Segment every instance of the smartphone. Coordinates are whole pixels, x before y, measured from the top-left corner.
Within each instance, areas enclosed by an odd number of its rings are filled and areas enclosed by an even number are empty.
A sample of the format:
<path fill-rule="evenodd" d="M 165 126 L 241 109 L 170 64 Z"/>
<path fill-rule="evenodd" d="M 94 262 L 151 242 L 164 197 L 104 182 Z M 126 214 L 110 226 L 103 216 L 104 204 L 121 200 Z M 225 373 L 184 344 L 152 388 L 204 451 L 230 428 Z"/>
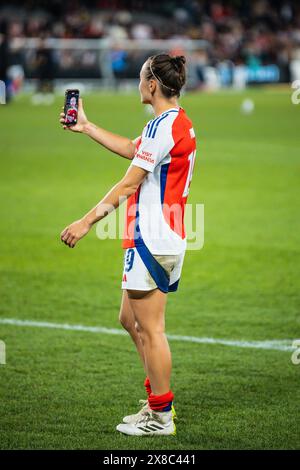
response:
<path fill-rule="evenodd" d="M 79 95 L 79 90 L 77 89 L 68 89 L 65 93 L 65 102 L 64 107 L 65 121 L 65 125 L 68 126 L 72 126 L 76 124 L 77 122 L 78 113 Z"/>

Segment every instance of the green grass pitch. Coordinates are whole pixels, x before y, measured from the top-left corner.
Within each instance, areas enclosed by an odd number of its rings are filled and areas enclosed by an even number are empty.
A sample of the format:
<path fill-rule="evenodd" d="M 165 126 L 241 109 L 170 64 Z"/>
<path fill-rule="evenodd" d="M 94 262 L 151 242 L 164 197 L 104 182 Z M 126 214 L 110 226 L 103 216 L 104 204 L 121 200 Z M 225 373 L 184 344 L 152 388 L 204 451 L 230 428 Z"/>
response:
<path fill-rule="evenodd" d="M 172 386 L 178 417 L 177 436 L 161 438 L 131 438 L 114 431 L 124 414 L 137 410 L 137 401 L 144 396 L 143 383 L 144 375 L 133 345 L 127 337 L 80 332 L 0 325 L 0 339 L 6 342 L 7 365 L 0 365 L 0 448 L 4 449 L 239 449 L 300 448 L 299 399 L 300 365 L 291 364 L 291 352 L 176 342 L 170 342 L 173 356 Z M 290 91 L 257 90 L 243 93 L 187 94 L 180 101 L 193 121 L 198 140 L 198 152 L 189 202 L 205 204 L 205 244 L 202 250 L 187 253 L 179 292 L 168 297 L 167 332 L 171 334 L 243 340 L 296 339 L 299 335 L 300 250 L 299 246 L 300 210 L 300 106 L 291 105 Z M 63 98 L 57 97 L 54 106 L 32 107 L 29 97 L 23 96 L 10 105 L 0 107 L 1 203 L 1 298 L 0 317 L 119 328 L 118 316 L 123 255 L 119 240 L 100 241 L 93 230 L 73 251 L 59 241 L 60 231 L 94 205 L 125 172 L 129 162 L 111 154 L 83 136 L 62 131 L 57 121 Z M 89 119 L 119 134 L 137 137 L 148 118 L 137 95 L 114 95 L 97 94 L 85 96 L 84 103 Z M 255 112 L 249 116 L 240 113 L 240 104 L 246 96 L 255 101 Z"/>

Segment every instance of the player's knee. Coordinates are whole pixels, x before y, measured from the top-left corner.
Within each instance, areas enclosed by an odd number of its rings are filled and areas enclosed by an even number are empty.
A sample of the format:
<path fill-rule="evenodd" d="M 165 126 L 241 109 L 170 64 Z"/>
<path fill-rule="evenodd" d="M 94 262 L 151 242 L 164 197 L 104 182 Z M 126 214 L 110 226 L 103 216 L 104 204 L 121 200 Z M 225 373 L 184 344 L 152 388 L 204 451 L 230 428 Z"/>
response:
<path fill-rule="evenodd" d="M 139 329 L 138 331 L 140 336 L 143 343 L 156 343 L 156 342 L 161 340 L 161 338 L 165 333 L 164 328 L 159 326 L 155 327 L 156 328 L 150 327 L 151 328 L 145 327 L 143 327 L 139 325 Z"/>
<path fill-rule="evenodd" d="M 124 329 L 130 333 L 131 332 L 135 331 L 135 324 L 125 315 L 121 313 L 120 312 L 119 321 L 120 323 Z"/>

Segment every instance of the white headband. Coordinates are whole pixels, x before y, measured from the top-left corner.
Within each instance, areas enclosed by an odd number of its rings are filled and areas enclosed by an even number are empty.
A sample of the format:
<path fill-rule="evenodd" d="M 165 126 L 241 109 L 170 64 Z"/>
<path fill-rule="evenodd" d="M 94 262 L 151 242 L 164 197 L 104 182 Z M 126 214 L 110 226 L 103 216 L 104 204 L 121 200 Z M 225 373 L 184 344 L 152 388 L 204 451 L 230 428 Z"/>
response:
<path fill-rule="evenodd" d="M 169 87 L 162 82 L 160 78 L 155 75 L 152 69 L 152 66 L 153 58 L 151 62 L 149 62 L 149 67 L 152 74 L 156 80 L 158 80 L 159 83 L 163 86 L 172 91 L 177 91 L 174 89 Z"/>

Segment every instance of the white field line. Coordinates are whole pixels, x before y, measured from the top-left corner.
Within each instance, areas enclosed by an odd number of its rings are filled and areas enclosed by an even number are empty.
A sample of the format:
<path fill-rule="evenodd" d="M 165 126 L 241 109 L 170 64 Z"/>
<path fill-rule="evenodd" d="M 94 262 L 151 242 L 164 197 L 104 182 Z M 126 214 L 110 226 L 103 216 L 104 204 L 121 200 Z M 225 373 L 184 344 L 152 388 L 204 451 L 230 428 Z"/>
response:
<path fill-rule="evenodd" d="M 168 334 L 167 336 L 170 340 L 193 343 L 223 345 L 233 347 L 246 348 L 250 348 L 285 351 L 292 351 L 296 348 L 291 347 L 293 340 L 275 340 L 257 341 L 231 340 L 215 338 L 186 336 Z M 128 333 L 121 329 L 117 329 L 95 326 L 89 326 L 70 324 L 53 323 L 47 322 L 15 319 L 11 318 L 0 318 L 0 324 L 25 327 L 33 327 L 66 330 L 87 332 L 104 334 L 121 335 L 128 335 Z"/>

